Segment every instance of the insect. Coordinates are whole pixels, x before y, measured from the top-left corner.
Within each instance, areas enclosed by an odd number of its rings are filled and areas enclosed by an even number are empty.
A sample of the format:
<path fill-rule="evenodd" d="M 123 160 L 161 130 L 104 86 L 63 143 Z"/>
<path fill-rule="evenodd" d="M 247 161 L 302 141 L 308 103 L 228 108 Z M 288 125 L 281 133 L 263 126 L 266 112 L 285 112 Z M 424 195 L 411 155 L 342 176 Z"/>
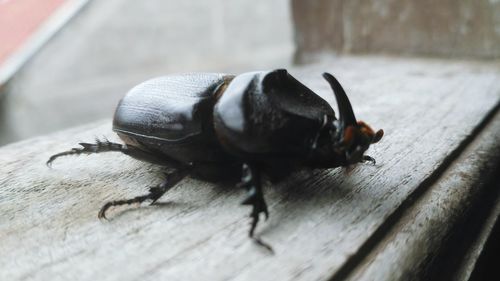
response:
<path fill-rule="evenodd" d="M 253 236 L 261 214 L 268 218 L 268 210 L 262 189 L 262 176 L 267 176 L 274 184 L 299 168 L 331 168 L 365 162 L 376 162 L 373 158 L 364 154 L 371 144 L 378 142 L 383 137 L 383 130 L 374 131 L 364 122 L 356 120 L 349 100 L 339 82 L 330 74 L 324 72 L 323 76 L 330 85 L 335 95 L 339 111 L 338 120 L 329 104 L 283 69 L 268 71 L 243 73 L 238 76 L 213 73 L 199 73 L 167 76 L 146 81 L 133 88 L 120 102 L 114 114 L 113 128 L 124 144 L 98 140 L 94 143 L 80 143 L 81 147 L 53 155 L 47 162 L 49 166 L 57 158 L 62 156 L 111 152 L 120 152 L 137 159 L 169 167 L 173 171 L 165 175 L 165 179 L 160 185 L 150 188 L 147 194 L 130 199 L 112 201 L 105 203 L 98 213 L 98 218 L 105 218 L 107 210 L 113 206 L 150 201 L 154 203 L 166 192 L 187 176 L 213 181 L 236 176 L 240 186 L 246 188 L 248 193 L 242 204 L 252 206 L 249 236 L 261 244 L 264 243 Z"/>

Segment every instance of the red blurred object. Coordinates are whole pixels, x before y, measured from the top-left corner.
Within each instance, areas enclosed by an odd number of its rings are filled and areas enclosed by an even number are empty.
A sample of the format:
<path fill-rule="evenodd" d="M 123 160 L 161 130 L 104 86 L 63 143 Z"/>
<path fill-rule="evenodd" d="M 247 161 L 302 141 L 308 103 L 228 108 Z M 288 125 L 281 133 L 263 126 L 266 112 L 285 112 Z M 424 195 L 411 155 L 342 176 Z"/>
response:
<path fill-rule="evenodd" d="M 59 6 L 67 0 L 0 0 L 0 65 L 24 43 L 37 29 Z"/>

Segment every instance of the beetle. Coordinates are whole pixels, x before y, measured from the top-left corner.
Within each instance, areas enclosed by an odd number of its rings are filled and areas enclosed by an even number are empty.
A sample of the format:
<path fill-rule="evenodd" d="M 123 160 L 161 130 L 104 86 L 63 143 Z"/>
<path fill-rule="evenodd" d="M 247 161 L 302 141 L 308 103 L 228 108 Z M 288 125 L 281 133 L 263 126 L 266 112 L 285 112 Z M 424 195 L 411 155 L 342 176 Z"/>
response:
<path fill-rule="evenodd" d="M 172 170 L 160 185 L 150 188 L 147 194 L 130 199 L 106 202 L 98 213 L 98 218 L 106 218 L 106 211 L 113 206 L 151 201 L 151 205 L 186 176 L 213 181 L 236 176 L 240 187 L 247 188 L 247 195 L 242 204 L 252 206 L 249 236 L 264 245 L 254 234 L 260 215 L 268 216 L 268 209 L 263 195 L 261 176 L 266 176 L 275 184 L 298 168 L 318 168 L 325 169 L 350 165 L 361 162 L 376 162 L 373 158 L 364 154 L 371 144 L 378 142 L 383 136 L 383 130 L 374 131 L 365 122 L 356 120 L 351 104 L 343 88 L 334 76 L 328 73 L 322 74 L 333 90 L 338 105 L 339 115 L 338 120 L 331 106 L 323 99 L 283 69 L 269 71 L 249 72 L 235 76 L 215 73 L 194 73 L 167 76 L 146 81 L 133 88 L 121 99 L 114 114 L 113 128 L 124 144 L 98 140 L 94 143 L 80 143 L 81 147 L 53 155 L 47 162 L 47 166 L 60 156 L 113 152 L 120 152 L 137 159 L 165 166 Z"/>

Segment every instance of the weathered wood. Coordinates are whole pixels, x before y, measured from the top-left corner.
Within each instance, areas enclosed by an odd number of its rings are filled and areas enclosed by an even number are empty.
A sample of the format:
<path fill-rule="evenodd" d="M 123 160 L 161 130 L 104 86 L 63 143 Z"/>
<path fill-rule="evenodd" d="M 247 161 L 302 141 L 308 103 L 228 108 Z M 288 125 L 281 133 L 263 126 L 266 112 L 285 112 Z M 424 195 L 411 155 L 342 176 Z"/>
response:
<path fill-rule="evenodd" d="M 160 168 L 113 153 L 57 160 L 50 170 L 44 164 L 50 155 L 102 135 L 116 140 L 107 121 L 13 144 L 0 149 L 0 259 L 0 280 L 58 279 L 101 280 L 326 280 L 370 271 L 369 263 L 364 271 L 364 259 L 378 261 L 395 244 L 402 261 L 426 256 L 418 251 L 405 258 L 412 249 L 388 236 L 402 237 L 396 224 L 412 226 L 413 216 L 406 215 L 419 206 L 412 199 L 422 197 L 447 166 L 461 160 L 458 156 L 478 132 L 477 128 L 496 107 L 500 100 L 500 67 L 496 64 L 371 57 L 347 57 L 317 65 L 290 71 L 333 104 L 333 97 L 327 84 L 319 75 L 326 70 L 334 73 L 345 87 L 359 119 L 365 120 L 376 129 L 383 128 L 386 132 L 384 139 L 370 149 L 369 154 L 377 159 L 377 165 L 359 165 L 352 168 L 298 173 L 278 185 L 266 185 L 265 191 L 271 215 L 268 221 L 258 226 L 257 233 L 275 248 L 276 254 L 270 255 L 252 243 L 247 237 L 249 208 L 238 205 L 245 191 L 223 184 L 212 184 L 191 179 L 185 180 L 163 197 L 157 206 L 122 207 L 109 211 L 110 222 L 101 222 L 96 218 L 97 212 L 105 201 L 132 197 L 147 192 L 147 187 L 161 182 L 162 172 Z M 429 203 L 435 208 L 447 200 L 461 202 L 454 197 L 473 190 L 465 187 L 463 192 L 449 192 Z M 416 241 L 435 230 L 432 221 L 425 220 L 425 211 L 423 221 L 428 227 L 410 237 Z M 382 259 L 380 272 L 390 268 L 396 271 L 406 269 L 392 266 L 399 260 Z M 455 222 L 445 211 L 440 224 Z M 379 241 L 389 241 L 389 246 L 377 250 Z M 467 185 L 469 181 L 457 181 L 456 184 Z"/>
<path fill-rule="evenodd" d="M 377 246 L 373 251 L 372 255 L 359 262 L 361 266 L 350 276 L 350 280 L 407 280 L 419 277 L 423 280 L 429 280 L 429 275 L 433 274 L 429 260 L 438 259 L 439 254 L 446 250 L 447 237 L 455 231 L 465 232 L 461 225 L 466 226 L 464 222 L 481 202 L 485 195 L 498 195 L 498 192 L 486 189 L 487 180 L 498 166 L 500 151 L 500 114 L 496 114 L 492 121 L 488 125 L 446 170 L 428 187 L 424 194 L 417 199 L 408 210 L 404 210 L 402 216 L 394 226 L 385 235 L 385 239 L 377 242 Z M 473 247 L 480 249 L 474 250 L 462 266 L 457 268 L 453 280 L 468 280 L 474 268 L 474 264 L 495 222 L 499 210 L 493 210 L 492 222 L 486 224 L 486 229 Z M 458 249 L 460 245 L 450 245 Z M 474 220 L 481 220 L 484 218 L 478 217 Z M 450 261 L 442 262 L 438 264 L 446 264 Z M 440 270 L 445 271 L 443 266 Z"/>
<path fill-rule="evenodd" d="M 307 61 L 314 58 L 318 53 L 369 53 L 400 54 L 407 55 L 416 54 L 428 56 L 451 57 L 470 57 L 487 59 L 500 58 L 500 3 L 496 1 L 478 0 L 472 2 L 448 0 L 420 1 L 404 0 L 381 0 L 377 1 L 343 0 L 291 0 L 297 47 L 296 57 L 298 61 Z"/>
<path fill-rule="evenodd" d="M 489 251 L 495 251 L 494 248 L 488 250 L 488 241 L 498 241 L 498 236 L 495 237 L 494 228 L 500 226 L 500 196 L 498 196 L 500 184 L 497 179 L 496 184 L 497 195 L 493 204 L 493 208 L 491 210 L 479 232 L 474 239 L 465 255 L 463 257 L 462 263 L 458 265 L 454 280 L 481 280 L 473 275 L 477 274 L 478 268 L 482 266 L 480 258 Z M 498 260 L 489 260 L 489 264 L 493 265 Z"/>

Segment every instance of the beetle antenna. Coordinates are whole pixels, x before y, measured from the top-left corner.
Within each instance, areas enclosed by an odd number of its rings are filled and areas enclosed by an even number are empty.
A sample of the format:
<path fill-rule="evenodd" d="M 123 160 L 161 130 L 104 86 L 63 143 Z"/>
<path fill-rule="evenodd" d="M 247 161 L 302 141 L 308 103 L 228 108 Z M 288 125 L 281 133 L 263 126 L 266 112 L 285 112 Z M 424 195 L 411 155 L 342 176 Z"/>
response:
<path fill-rule="evenodd" d="M 334 76 L 330 74 L 325 72 L 323 76 L 327 81 L 330 85 L 335 95 L 337 102 L 339 110 L 339 120 L 344 126 L 351 126 L 349 125 L 355 126 L 357 123 L 351 104 L 343 88 Z"/>

